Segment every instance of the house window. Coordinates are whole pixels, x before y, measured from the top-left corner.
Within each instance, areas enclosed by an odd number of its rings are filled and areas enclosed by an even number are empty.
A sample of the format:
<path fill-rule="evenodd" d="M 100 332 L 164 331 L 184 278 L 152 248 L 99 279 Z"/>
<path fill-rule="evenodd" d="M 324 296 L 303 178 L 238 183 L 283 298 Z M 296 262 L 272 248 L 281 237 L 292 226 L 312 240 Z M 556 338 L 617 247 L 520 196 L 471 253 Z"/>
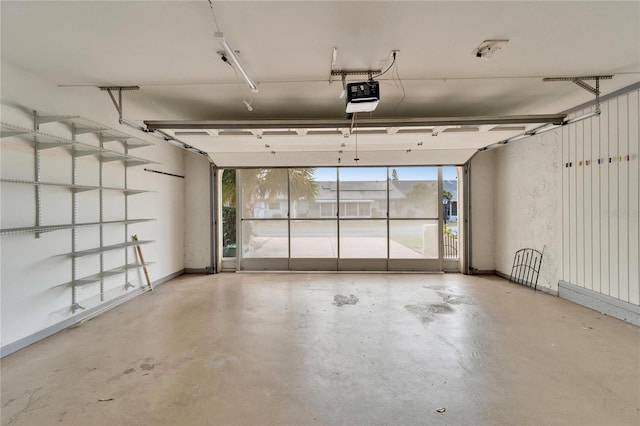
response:
<path fill-rule="evenodd" d="M 371 217 L 371 204 L 369 203 L 358 203 L 358 217 Z"/>
<path fill-rule="evenodd" d="M 320 213 L 321 217 L 334 217 L 335 215 L 335 204 L 331 203 L 324 203 L 320 204 Z"/>
<path fill-rule="evenodd" d="M 359 205 L 362 203 L 354 202 L 344 202 L 340 203 L 340 216 L 343 217 L 359 217 Z"/>

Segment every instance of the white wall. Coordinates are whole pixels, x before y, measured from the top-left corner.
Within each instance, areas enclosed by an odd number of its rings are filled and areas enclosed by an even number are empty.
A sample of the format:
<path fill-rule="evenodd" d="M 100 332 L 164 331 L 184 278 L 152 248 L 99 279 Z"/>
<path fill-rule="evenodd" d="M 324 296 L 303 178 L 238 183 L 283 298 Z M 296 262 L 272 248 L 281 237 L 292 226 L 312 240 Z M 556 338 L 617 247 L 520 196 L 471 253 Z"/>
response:
<path fill-rule="evenodd" d="M 532 248 L 544 252 L 537 286 L 556 290 L 560 276 L 561 260 L 561 181 L 561 131 L 557 130 L 531 137 L 495 150 L 495 219 L 495 238 L 496 270 L 508 276 L 511 272 L 514 255 L 517 250 L 524 248 Z"/>
<path fill-rule="evenodd" d="M 185 150 L 185 234 L 185 268 L 198 270 L 209 269 L 213 266 L 211 260 L 211 224 L 212 202 L 210 192 L 210 161 L 205 157 Z"/>
<path fill-rule="evenodd" d="M 128 168 L 128 187 L 154 191 L 129 197 L 128 218 L 156 218 L 151 222 L 129 225 L 128 234 L 137 234 L 142 240 L 156 240 L 153 244 L 143 245 L 145 260 L 155 262 L 149 269 L 151 281 L 159 280 L 184 269 L 184 180 L 143 171 L 144 167 L 180 174 L 184 174 L 184 160 L 181 150 L 143 133 L 117 124 L 117 114 L 107 94 L 91 87 L 59 88 L 55 83 L 12 66 L 3 61 L 1 71 L 2 99 L 54 114 L 82 116 L 153 142 L 154 146 L 131 150 L 132 155 L 152 160 L 159 164 Z M 5 346 L 70 318 L 71 287 L 58 285 L 71 280 L 71 230 L 62 230 L 43 234 L 39 239 L 34 234 L 6 235 L 1 238 L 0 294 L 1 298 L 1 346 Z M 35 188 L 30 185 L 2 183 L 0 225 L 2 229 L 35 225 Z M 2 178 L 34 179 L 33 145 L 11 138 L 3 138 L 0 154 Z M 65 188 L 48 187 L 43 189 L 42 216 L 44 224 L 71 223 L 72 192 Z M 42 150 L 42 180 L 71 183 L 71 156 L 64 148 Z M 99 191 L 90 191 L 77 194 L 78 222 L 99 219 Z M 97 185 L 99 181 L 99 163 L 95 157 L 78 158 L 78 184 Z M 104 191 L 104 220 L 122 219 L 124 214 L 124 197 L 121 193 Z M 104 186 L 123 186 L 124 166 L 118 162 L 104 163 Z M 2 121 L 32 128 L 33 122 L 29 115 L 13 108 L 2 106 Z M 78 289 L 78 300 L 86 309 L 99 305 L 99 283 Z M 78 229 L 78 250 L 99 246 L 99 228 Z M 126 293 L 124 274 L 105 280 L 105 301 Z M 129 238 L 122 225 L 110 225 L 105 228 L 104 244 L 115 244 Z M 99 256 L 89 256 L 78 261 L 78 277 L 100 271 Z M 105 253 L 105 270 L 124 264 L 125 250 Z M 58 123 L 43 126 L 40 130 L 71 138 L 69 127 Z M 129 281 L 138 286 L 145 284 L 141 271 L 129 272 Z M 108 149 L 123 151 L 122 144 L 110 142 Z M 92 135 L 83 135 L 83 141 L 96 144 L 97 139 Z M 129 263 L 136 262 L 133 248 L 127 254 Z"/>
<path fill-rule="evenodd" d="M 562 167 L 563 208 L 562 227 L 562 280 L 593 291 L 636 305 L 640 304 L 638 267 L 639 263 L 639 176 L 638 172 L 639 134 L 639 93 L 637 90 L 602 103 L 600 116 L 568 126 L 562 131 L 562 164 L 571 163 L 571 167 Z M 579 115 L 589 111 L 580 111 L 573 115 Z"/>
<path fill-rule="evenodd" d="M 471 245 L 472 257 L 470 263 L 471 270 L 482 271 L 492 271 L 496 269 L 495 262 L 495 199 L 494 191 L 495 183 L 495 151 L 487 151 L 477 154 L 473 159 L 471 165 L 471 200 L 470 200 L 472 231 Z"/>

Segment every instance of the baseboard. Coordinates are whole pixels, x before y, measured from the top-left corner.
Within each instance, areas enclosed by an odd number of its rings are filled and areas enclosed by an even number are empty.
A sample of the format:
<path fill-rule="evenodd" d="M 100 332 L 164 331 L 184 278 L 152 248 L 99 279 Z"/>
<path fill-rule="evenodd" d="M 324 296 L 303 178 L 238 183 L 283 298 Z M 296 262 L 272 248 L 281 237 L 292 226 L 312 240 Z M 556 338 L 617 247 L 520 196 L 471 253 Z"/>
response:
<path fill-rule="evenodd" d="M 215 270 L 211 268 L 185 268 L 184 271 L 185 274 L 214 274 Z"/>
<path fill-rule="evenodd" d="M 343 275 L 350 274 L 357 275 L 359 274 L 364 275 L 373 274 L 378 275 L 391 274 L 395 275 L 412 274 L 422 275 L 429 274 L 444 274 L 448 271 L 372 271 L 346 270 L 329 270 L 325 271 L 311 270 L 241 270 L 239 271 L 221 271 L 224 272 L 234 272 L 238 274 L 330 274 Z M 453 272 L 458 274 L 458 271 Z"/>
<path fill-rule="evenodd" d="M 470 275 L 495 275 L 497 271 L 493 270 L 480 270 L 473 268 L 472 267 Z"/>
<path fill-rule="evenodd" d="M 149 290 L 146 286 L 135 289 L 104 303 L 88 309 L 81 312 L 76 315 L 16 341 L 0 347 L 0 358 L 4 357 L 72 326 L 74 326 L 115 307 Z M 152 282 L 152 286 L 155 287 L 165 283 L 183 274 L 185 270 L 181 270 Z"/>
<path fill-rule="evenodd" d="M 185 274 L 185 269 L 182 269 L 164 277 L 159 279 L 152 282 L 152 286 L 155 287 L 159 285 L 163 284 L 167 282 L 184 274 Z"/>
<path fill-rule="evenodd" d="M 619 300 L 609 296 L 586 289 L 564 281 L 559 281 L 559 296 L 573 302 L 597 311 L 603 314 L 628 322 L 640 327 L 640 306 Z"/>
<path fill-rule="evenodd" d="M 538 285 L 536 288 L 537 291 L 540 291 L 554 296 L 558 296 L 558 291 L 555 290 L 551 288 Z M 510 275 L 503 273 L 499 271 L 495 271 L 495 275 L 508 280 L 510 279 Z M 514 284 L 521 285 L 525 287 L 532 288 L 533 290 L 533 288 L 521 283 L 515 282 L 511 282 Z"/>

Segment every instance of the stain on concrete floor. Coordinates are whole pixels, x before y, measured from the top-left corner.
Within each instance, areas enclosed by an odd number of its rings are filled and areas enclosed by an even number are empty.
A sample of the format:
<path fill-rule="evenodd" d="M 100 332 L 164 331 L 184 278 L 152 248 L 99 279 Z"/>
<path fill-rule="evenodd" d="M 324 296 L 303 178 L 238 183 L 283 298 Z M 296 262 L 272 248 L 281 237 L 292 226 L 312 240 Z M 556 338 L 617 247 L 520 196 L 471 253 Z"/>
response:
<path fill-rule="evenodd" d="M 451 305 L 470 304 L 471 304 L 466 298 L 465 296 L 450 294 L 439 292 L 438 293 L 442 298 L 444 302 Z"/>
<path fill-rule="evenodd" d="M 352 305 L 356 305 L 360 299 L 351 293 L 348 297 L 343 295 L 338 294 L 334 296 L 334 300 L 333 304 L 334 304 L 340 307 L 347 304 Z"/>
<path fill-rule="evenodd" d="M 431 322 L 435 319 L 435 315 L 440 314 L 447 314 L 455 312 L 449 305 L 445 304 L 420 304 L 418 305 L 406 305 L 405 309 L 413 314 L 425 325 L 429 324 Z"/>
<path fill-rule="evenodd" d="M 219 355 L 214 357 L 208 362 L 208 366 L 214 368 L 218 368 L 237 360 L 237 357 L 232 355 Z"/>

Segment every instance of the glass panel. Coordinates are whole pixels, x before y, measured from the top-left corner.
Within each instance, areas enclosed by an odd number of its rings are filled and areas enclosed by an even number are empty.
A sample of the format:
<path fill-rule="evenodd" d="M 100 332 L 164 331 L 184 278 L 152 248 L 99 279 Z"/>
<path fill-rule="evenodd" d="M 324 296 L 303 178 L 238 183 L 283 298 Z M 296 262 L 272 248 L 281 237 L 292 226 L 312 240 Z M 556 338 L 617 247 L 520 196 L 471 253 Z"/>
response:
<path fill-rule="evenodd" d="M 458 184 L 457 175 L 457 169 L 453 166 L 443 167 L 443 218 L 444 222 L 447 226 L 446 228 L 452 233 L 457 235 L 457 200 L 458 202 L 457 193 Z"/>
<path fill-rule="evenodd" d="M 288 214 L 288 196 L 287 169 L 245 169 L 240 171 L 240 175 L 242 184 L 242 218 L 286 218 Z"/>
<path fill-rule="evenodd" d="M 438 199 L 438 167 L 398 167 L 390 169 L 389 197 L 390 201 L 390 218 L 438 218 L 438 210 L 442 205 L 442 201 Z"/>
<path fill-rule="evenodd" d="M 385 220 L 345 220 L 340 222 L 340 258 L 387 258 L 387 232 Z"/>
<path fill-rule="evenodd" d="M 232 258 L 236 256 L 236 171 L 232 169 L 223 170 L 222 181 L 222 218 L 223 242 L 222 253 L 223 257 L 230 257 Z"/>
<path fill-rule="evenodd" d="M 438 221 L 434 220 L 391 220 L 389 229 L 390 231 L 390 258 L 402 259 L 411 258 L 415 258 L 438 259 Z"/>
<path fill-rule="evenodd" d="M 243 243 L 242 248 L 244 258 L 265 258 L 288 257 L 288 232 L 287 219 L 283 220 L 242 220 L 242 239 Z"/>
<path fill-rule="evenodd" d="M 340 217 L 355 218 L 385 218 L 387 213 L 387 168 L 357 167 L 359 168 L 340 168 Z"/>
<path fill-rule="evenodd" d="M 458 234 L 447 228 L 446 224 L 444 228 L 443 241 L 443 258 L 448 259 L 457 259 L 459 256 L 459 239 Z"/>
<path fill-rule="evenodd" d="M 291 220 L 291 258 L 337 258 L 337 220 L 317 221 Z"/>
<path fill-rule="evenodd" d="M 337 190 L 336 179 L 337 175 L 336 168 L 297 168 L 295 169 L 290 169 L 289 175 L 291 188 L 290 192 L 291 200 L 291 218 L 309 218 L 336 217 L 336 209 Z"/>
<path fill-rule="evenodd" d="M 443 245 L 443 258 L 448 259 L 456 259 L 459 257 L 458 252 L 459 243 L 458 230 L 458 176 L 458 171 L 456 167 L 452 166 L 447 166 L 442 168 L 443 172 L 443 220 L 444 224 Z"/>

